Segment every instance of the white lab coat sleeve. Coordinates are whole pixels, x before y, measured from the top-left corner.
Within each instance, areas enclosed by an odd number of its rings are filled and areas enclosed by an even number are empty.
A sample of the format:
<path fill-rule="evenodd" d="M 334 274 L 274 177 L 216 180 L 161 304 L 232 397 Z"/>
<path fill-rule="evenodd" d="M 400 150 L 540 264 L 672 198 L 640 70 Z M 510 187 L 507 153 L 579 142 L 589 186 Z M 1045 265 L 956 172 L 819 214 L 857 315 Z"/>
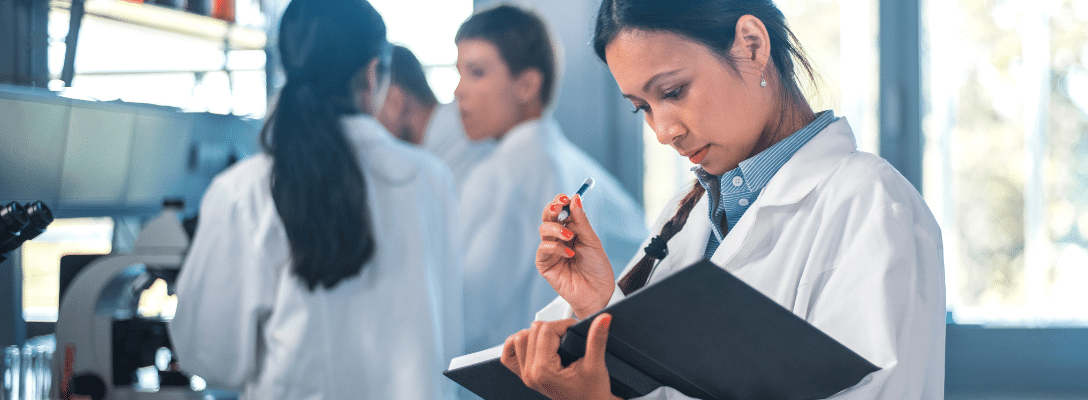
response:
<path fill-rule="evenodd" d="M 259 328 L 271 309 L 278 274 L 269 271 L 269 261 L 255 245 L 262 235 L 253 231 L 256 227 L 251 215 L 246 215 L 246 208 L 232 197 L 231 187 L 227 182 L 218 179 L 209 187 L 201 205 L 199 226 L 178 279 L 177 289 L 178 303 L 175 317 L 168 326 L 176 354 L 183 369 L 204 378 L 212 388 L 239 389 L 259 373 Z"/>
<path fill-rule="evenodd" d="M 943 384 L 934 385 L 934 376 L 944 374 L 944 284 L 940 232 L 927 211 L 902 203 L 881 202 L 870 194 L 866 205 L 850 204 L 847 211 L 832 218 L 843 225 L 829 229 L 838 233 L 827 235 L 826 242 L 814 244 L 829 251 L 813 253 L 827 257 L 829 268 L 803 281 L 799 289 L 798 302 L 807 302 L 806 320 L 882 369 L 865 377 L 857 385 L 828 398 L 837 400 L 886 399 L 926 399 L 942 397 Z M 638 399 L 643 400 L 673 400 L 690 398 L 672 388 L 664 387 Z M 921 218 L 915 213 L 927 213 Z"/>
<path fill-rule="evenodd" d="M 925 210 L 901 202 L 885 205 L 853 216 L 863 219 L 855 229 L 847 230 L 833 270 L 826 271 L 808 281 L 813 287 L 807 298 L 811 305 L 806 320 L 881 368 L 853 387 L 831 397 L 837 400 L 872 399 L 925 399 L 942 397 L 943 389 L 945 333 L 944 313 L 945 303 L 941 240 L 939 229 Z M 925 213 L 920 219 L 915 213 Z"/>

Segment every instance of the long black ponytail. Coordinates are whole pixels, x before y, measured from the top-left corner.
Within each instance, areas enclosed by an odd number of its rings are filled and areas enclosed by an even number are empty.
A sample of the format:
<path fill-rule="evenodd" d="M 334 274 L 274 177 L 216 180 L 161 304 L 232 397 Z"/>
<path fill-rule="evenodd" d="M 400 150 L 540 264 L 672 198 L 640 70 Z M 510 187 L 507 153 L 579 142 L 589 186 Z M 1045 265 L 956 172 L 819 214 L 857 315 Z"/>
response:
<path fill-rule="evenodd" d="M 281 20 L 278 47 L 288 78 L 262 131 L 262 148 L 272 156 L 271 193 L 290 244 L 293 271 L 312 290 L 319 286 L 333 288 L 343 279 L 356 275 L 373 256 L 376 242 L 367 201 L 367 189 L 355 155 L 345 137 L 341 121 L 342 116 L 375 110 L 360 109 L 356 96 L 359 90 L 377 90 L 368 86 L 368 65 L 377 58 L 381 66 L 388 66 L 390 47 L 386 40 L 386 28 L 379 14 L 364 0 L 294 0 L 287 8 Z"/>

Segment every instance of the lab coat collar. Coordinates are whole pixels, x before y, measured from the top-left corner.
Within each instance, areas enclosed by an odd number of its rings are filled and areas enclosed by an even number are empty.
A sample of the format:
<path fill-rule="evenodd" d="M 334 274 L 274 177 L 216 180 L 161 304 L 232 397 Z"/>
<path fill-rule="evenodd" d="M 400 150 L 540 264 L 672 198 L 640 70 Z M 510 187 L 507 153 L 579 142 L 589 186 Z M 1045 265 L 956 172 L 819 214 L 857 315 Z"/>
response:
<path fill-rule="evenodd" d="M 344 129 L 345 140 L 355 149 L 355 153 L 363 169 L 364 176 L 368 179 L 379 179 L 389 184 L 396 185 L 405 184 L 411 181 L 419 171 L 418 163 L 405 162 L 402 158 L 403 154 L 393 148 L 402 148 L 415 151 L 414 147 L 395 138 L 372 116 L 364 114 L 356 114 L 342 117 L 341 122 Z"/>
<path fill-rule="evenodd" d="M 350 144 L 356 147 L 363 147 L 364 144 L 370 142 L 389 142 L 395 140 L 391 134 L 372 116 L 365 114 L 354 114 L 341 117 L 341 123 L 344 130 L 345 138 Z"/>
<path fill-rule="evenodd" d="M 745 266 L 733 264 L 738 252 L 744 253 L 752 249 L 742 250 L 741 246 L 751 246 L 755 243 L 760 243 L 769 232 L 765 225 L 760 229 L 754 229 L 760 212 L 769 207 L 793 205 L 800 202 L 816 189 L 846 155 L 856 150 L 856 141 L 847 121 L 844 117 L 825 128 L 797 151 L 779 170 L 771 179 L 755 202 L 730 231 L 710 259 L 730 271 Z M 699 226 L 700 231 L 705 230 L 708 234 L 710 229 L 709 220 L 705 227 Z M 708 219 L 699 218 L 695 221 Z"/>
<path fill-rule="evenodd" d="M 853 133 L 846 118 L 843 117 L 828 126 L 797 151 L 768 182 L 753 207 L 762 206 L 777 206 L 793 204 L 799 202 L 814 190 L 843 156 L 856 150 L 857 147 Z"/>
<path fill-rule="evenodd" d="M 541 118 L 524 121 L 510 129 L 499 141 L 497 151 L 501 152 L 505 149 L 518 147 L 522 144 L 530 141 L 539 140 L 537 138 L 549 136 L 558 133 L 559 131 L 557 122 L 550 115 L 546 115 Z"/>

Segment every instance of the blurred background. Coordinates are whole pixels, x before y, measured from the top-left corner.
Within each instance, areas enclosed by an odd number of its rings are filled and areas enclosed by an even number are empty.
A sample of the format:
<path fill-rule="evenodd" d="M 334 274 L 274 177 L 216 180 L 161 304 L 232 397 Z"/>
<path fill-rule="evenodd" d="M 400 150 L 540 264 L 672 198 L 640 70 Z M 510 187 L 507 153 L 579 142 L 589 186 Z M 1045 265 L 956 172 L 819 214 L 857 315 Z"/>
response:
<path fill-rule="evenodd" d="M 815 110 L 831 109 L 851 122 L 861 148 L 891 161 L 921 192 L 943 228 L 948 306 L 947 399 L 1088 398 L 1088 160 L 1088 0 L 778 0 L 779 5 L 818 70 L 818 86 L 807 88 Z M 194 214 L 209 179 L 232 162 L 257 151 L 256 134 L 283 76 L 275 60 L 275 25 L 287 0 L 0 0 L 0 202 L 44 200 L 57 218 L 42 235 L 26 243 L 0 267 L 0 337 L 0 345 L 20 345 L 30 337 L 54 332 L 61 300 L 61 256 L 72 254 L 104 254 L 131 250 L 143 225 L 161 211 L 163 198 L 182 199 L 181 217 Z M 564 70 L 554 113 L 567 136 L 612 172 L 643 205 L 649 220 L 693 179 L 688 162 L 656 139 L 619 93 L 608 72 L 589 47 L 596 0 L 525 0 L 514 2 L 535 9 L 547 19 L 564 49 Z M 440 102 L 450 102 L 458 79 L 453 35 L 473 10 L 499 3 L 486 0 L 371 0 L 388 25 L 390 41 L 404 45 L 418 55 Z M 139 306 L 168 317 L 172 313 L 168 290 L 153 288 Z"/>

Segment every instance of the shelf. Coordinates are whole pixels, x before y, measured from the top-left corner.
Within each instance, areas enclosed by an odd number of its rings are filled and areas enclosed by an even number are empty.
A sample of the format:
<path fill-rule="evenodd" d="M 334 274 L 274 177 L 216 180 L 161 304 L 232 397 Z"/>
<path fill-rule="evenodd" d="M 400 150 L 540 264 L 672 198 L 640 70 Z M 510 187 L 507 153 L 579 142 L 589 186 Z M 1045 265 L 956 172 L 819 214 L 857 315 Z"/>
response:
<path fill-rule="evenodd" d="M 233 50 L 263 50 L 266 44 L 266 34 L 261 30 L 234 25 L 218 19 L 169 8 L 148 4 L 139 4 L 116 0 L 86 0 L 84 4 L 86 14 L 155 29 L 177 33 L 198 38 L 228 43 Z M 71 8 L 71 1 L 53 0 L 50 7 L 67 11 Z"/>

